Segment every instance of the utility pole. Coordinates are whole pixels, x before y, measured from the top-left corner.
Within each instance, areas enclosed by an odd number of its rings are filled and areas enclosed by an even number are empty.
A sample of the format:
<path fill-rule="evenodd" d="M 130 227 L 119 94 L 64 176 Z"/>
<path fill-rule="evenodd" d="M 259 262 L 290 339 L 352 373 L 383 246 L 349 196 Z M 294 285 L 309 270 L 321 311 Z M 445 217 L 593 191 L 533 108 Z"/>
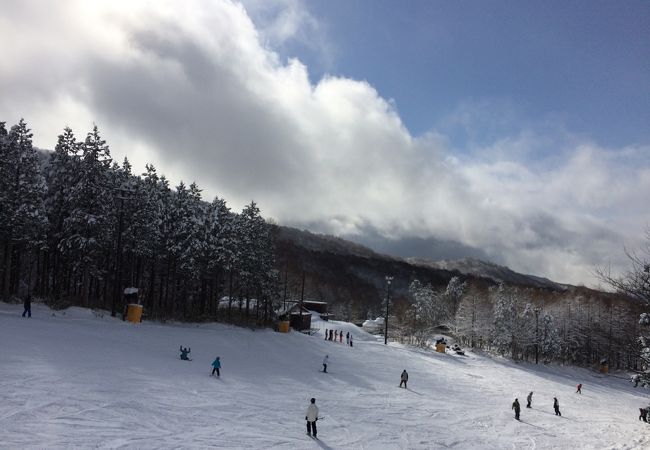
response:
<path fill-rule="evenodd" d="M 303 316 L 302 312 L 303 306 L 304 297 L 305 279 L 305 273 L 303 269 L 302 274 L 302 278 L 301 295 L 299 307 L 300 327 L 301 331 L 303 328 Z"/>
<path fill-rule="evenodd" d="M 539 314 L 542 308 L 536 307 L 534 310 L 536 321 L 536 325 L 535 346 L 535 363 L 538 364 L 539 348 L 538 327 L 538 322 Z"/>
<path fill-rule="evenodd" d="M 111 316 L 115 318 L 116 312 L 116 306 L 119 300 L 121 288 L 122 280 L 122 239 L 123 217 L 123 206 L 126 199 L 125 195 L 119 195 L 114 198 L 119 199 L 119 216 L 118 220 L 117 243 L 115 271 L 114 290 L 111 311 Z M 126 189 L 119 189 L 121 194 L 125 193 Z"/>
<path fill-rule="evenodd" d="M 390 289 L 393 278 L 392 276 L 387 276 L 385 277 L 387 284 L 386 309 L 385 322 L 385 345 L 387 345 L 388 331 L 388 317 L 389 313 L 390 295 Z"/>

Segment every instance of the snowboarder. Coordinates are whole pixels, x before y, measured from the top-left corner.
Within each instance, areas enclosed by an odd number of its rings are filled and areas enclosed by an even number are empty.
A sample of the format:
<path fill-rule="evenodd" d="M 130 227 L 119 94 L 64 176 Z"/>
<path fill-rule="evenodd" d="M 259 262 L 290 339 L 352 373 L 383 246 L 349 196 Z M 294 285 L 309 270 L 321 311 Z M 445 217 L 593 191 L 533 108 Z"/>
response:
<path fill-rule="evenodd" d="M 181 344 L 180 348 L 181 356 L 180 354 L 180 359 L 189 361 L 190 359 L 188 356 L 191 351 L 189 347 L 187 348 L 183 348 Z"/>
<path fill-rule="evenodd" d="M 580 393 L 581 395 L 581 389 L 582 385 L 581 383 L 577 385 L 577 388 L 576 393 Z"/>
<path fill-rule="evenodd" d="M 346 334 L 346 345 L 349 345 L 350 339 L 350 334 L 348 331 Z"/>
<path fill-rule="evenodd" d="M 353 339 L 352 335 L 350 335 L 350 339 L 349 343 L 350 347 L 353 347 Z"/>
<path fill-rule="evenodd" d="M 318 408 L 315 404 L 315 398 L 311 398 L 310 403 L 307 409 L 305 419 L 307 422 L 307 435 L 313 436 L 315 439 L 317 436 L 317 429 L 316 424 L 318 417 L 319 412 Z"/>
<path fill-rule="evenodd" d="M 512 408 L 510 409 L 514 409 L 515 413 L 515 418 L 516 420 L 520 420 L 520 405 L 517 398 L 516 398 L 512 405 Z"/>
<path fill-rule="evenodd" d="M 532 391 L 528 394 L 527 399 L 527 408 L 531 408 L 531 406 L 533 393 Z"/>
<path fill-rule="evenodd" d="M 214 374 L 216 370 L 217 376 L 218 377 L 220 377 L 220 367 L 221 369 L 220 357 L 217 356 L 215 360 L 213 361 L 212 365 L 213 369 L 211 375 L 212 377 Z"/>
<path fill-rule="evenodd" d="M 402 383 L 404 384 L 404 388 L 408 389 L 407 388 L 408 374 L 406 370 L 403 370 L 403 371 L 400 378 L 400 383 L 399 387 L 402 387 Z"/>
<path fill-rule="evenodd" d="M 22 313 L 22 317 L 25 317 L 26 313 L 28 316 L 28 318 L 31 318 L 31 296 L 29 295 L 25 298 L 24 303 L 24 312 Z"/>
<path fill-rule="evenodd" d="M 640 412 L 639 420 L 644 420 L 642 421 L 647 422 L 647 412 L 648 412 L 646 408 L 639 408 Z"/>
<path fill-rule="evenodd" d="M 325 329 L 325 339 L 323 340 L 327 340 L 328 338 L 328 329 Z"/>
<path fill-rule="evenodd" d="M 328 354 L 327 356 L 326 354 L 323 360 L 323 372 L 326 373 L 327 373 L 328 358 Z"/>
<path fill-rule="evenodd" d="M 554 397 L 554 405 L 555 415 L 560 416 L 561 416 L 561 413 L 559 409 L 559 403 L 557 399 L 557 398 Z"/>

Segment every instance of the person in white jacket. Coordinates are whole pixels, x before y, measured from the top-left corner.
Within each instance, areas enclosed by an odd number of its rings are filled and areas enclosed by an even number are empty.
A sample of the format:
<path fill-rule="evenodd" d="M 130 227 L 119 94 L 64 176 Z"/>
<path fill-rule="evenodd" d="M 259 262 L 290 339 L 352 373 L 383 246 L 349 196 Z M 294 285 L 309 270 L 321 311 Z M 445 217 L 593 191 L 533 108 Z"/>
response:
<path fill-rule="evenodd" d="M 327 373 L 328 358 L 328 354 L 327 356 L 326 354 L 323 360 L 323 372 L 326 373 Z"/>
<path fill-rule="evenodd" d="M 317 436 L 317 430 L 316 421 L 318 420 L 318 416 L 319 412 L 318 408 L 315 404 L 315 398 L 311 398 L 310 403 L 307 409 L 305 419 L 307 422 L 307 435 L 312 435 L 315 439 Z"/>

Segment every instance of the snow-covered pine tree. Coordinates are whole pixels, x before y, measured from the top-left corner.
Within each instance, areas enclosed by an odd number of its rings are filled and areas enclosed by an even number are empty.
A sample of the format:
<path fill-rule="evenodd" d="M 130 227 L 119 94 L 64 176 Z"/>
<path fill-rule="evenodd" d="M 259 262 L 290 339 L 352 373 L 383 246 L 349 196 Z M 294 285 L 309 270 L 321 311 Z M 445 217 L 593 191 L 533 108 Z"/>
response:
<path fill-rule="evenodd" d="M 225 284 L 226 271 L 229 271 L 232 263 L 235 250 L 235 243 L 233 239 L 233 227 L 234 215 L 228 207 L 225 200 L 215 196 L 213 201 L 207 207 L 205 218 L 204 229 L 206 244 L 202 264 L 205 268 L 206 272 L 210 274 L 209 278 L 214 281 L 214 288 L 217 292 L 217 303 L 214 311 L 218 314 L 218 304 L 220 297 L 218 290 L 220 283 Z M 211 310 L 214 305 L 210 305 Z"/>
<path fill-rule="evenodd" d="M 101 137 L 97 125 L 89 132 L 82 146 L 76 181 L 70 189 L 68 197 L 70 214 L 64 221 L 64 232 L 65 238 L 60 244 L 61 249 L 74 263 L 76 278 L 81 280 L 81 297 L 83 305 L 89 306 L 91 281 L 100 279 L 104 275 L 109 264 L 107 256 L 111 254 L 111 214 L 114 209 L 113 205 L 109 170 L 111 166 L 111 161 L 109 148 Z"/>
<path fill-rule="evenodd" d="M 549 362 L 560 356 L 561 352 L 561 341 L 560 336 L 555 324 L 553 316 L 549 312 L 545 312 L 540 316 L 539 333 L 539 344 L 540 352 L 545 362 Z"/>
<path fill-rule="evenodd" d="M 128 232 L 131 242 L 131 247 L 137 266 L 136 286 L 140 286 L 139 274 L 144 272 L 144 267 L 148 267 L 148 282 L 144 294 L 147 310 L 152 311 L 155 306 L 154 297 L 157 264 L 161 248 L 161 228 L 163 213 L 162 193 L 159 185 L 160 181 L 154 166 L 147 164 L 145 173 L 140 177 L 136 178 L 131 204 L 133 208 L 130 218 Z"/>
<path fill-rule="evenodd" d="M 255 296 L 259 302 L 262 291 L 262 287 L 267 279 L 272 276 L 274 262 L 274 253 L 269 226 L 261 215 L 259 208 L 254 201 L 244 207 L 237 222 L 239 226 L 236 232 L 239 254 L 239 274 L 241 286 L 246 302 L 245 316 L 249 316 L 251 296 Z"/>
<path fill-rule="evenodd" d="M 21 260 L 26 252 L 27 270 L 31 273 L 31 256 L 33 251 L 44 247 L 46 239 L 47 216 L 44 203 L 45 191 L 45 183 L 41 173 L 38 155 L 32 145 L 32 133 L 23 119 L 7 133 L 3 124 L 0 129 L 0 189 L 3 193 L 0 198 L 1 211 L 0 216 L 0 232 L 4 246 L 4 285 L 3 292 L 6 299 L 16 290 L 20 276 Z"/>
<path fill-rule="evenodd" d="M 497 287 L 491 289 L 494 307 L 493 314 L 493 322 L 492 343 L 495 347 L 497 351 L 503 354 L 510 352 L 513 358 L 515 358 L 518 350 L 517 343 L 519 327 L 518 301 L 519 290 L 513 287 L 509 287 L 501 283 Z"/>
<path fill-rule="evenodd" d="M 65 239 L 64 230 L 64 219 L 69 216 L 71 207 L 69 195 L 72 188 L 76 183 L 79 173 L 79 154 L 81 150 L 81 144 L 77 142 L 73 132 L 70 128 L 66 127 L 58 139 L 54 152 L 50 154 L 50 160 L 47 166 L 46 177 L 47 190 L 45 203 L 49 221 L 48 234 L 48 253 L 51 271 L 53 297 L 57 300 L 61 297 L 63 266 L 67 265 L 60 251 L 60 246 Z"/>

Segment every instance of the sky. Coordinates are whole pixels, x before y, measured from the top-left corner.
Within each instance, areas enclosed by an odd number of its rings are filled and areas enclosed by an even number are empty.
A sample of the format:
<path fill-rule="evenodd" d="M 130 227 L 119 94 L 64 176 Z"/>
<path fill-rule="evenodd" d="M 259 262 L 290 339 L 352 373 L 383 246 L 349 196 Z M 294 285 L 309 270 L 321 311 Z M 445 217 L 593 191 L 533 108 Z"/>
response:
<path fill-rule="evenodd" d="M 603 265 L 618 273 L 627 266 L 623 248 L 638 249 L 650 219 L 650 8 L 646 1 L 471 2 L 355 0 L 309 1 L 221 0 L 173 2 L 155 1 L 8 1 L 2 3 L 0 42 L 5 42 L 0 60 L 0 119 L 11 125 L 24 117 L 33 130 L 35 145 L 51 149 L 66 125 L 82 138 L 96 123 L 118 162 L 127 156 L 137 171 L 149 162 L 175 183 L 197 181 L 207 201 L 218 194 L 236 211 L 254 199 L 266 217 L 282 224 L 345 237 L 395 255 L 440 258 L 478 257 L 560 282 L 597 286 L 594 269 Z"/>

